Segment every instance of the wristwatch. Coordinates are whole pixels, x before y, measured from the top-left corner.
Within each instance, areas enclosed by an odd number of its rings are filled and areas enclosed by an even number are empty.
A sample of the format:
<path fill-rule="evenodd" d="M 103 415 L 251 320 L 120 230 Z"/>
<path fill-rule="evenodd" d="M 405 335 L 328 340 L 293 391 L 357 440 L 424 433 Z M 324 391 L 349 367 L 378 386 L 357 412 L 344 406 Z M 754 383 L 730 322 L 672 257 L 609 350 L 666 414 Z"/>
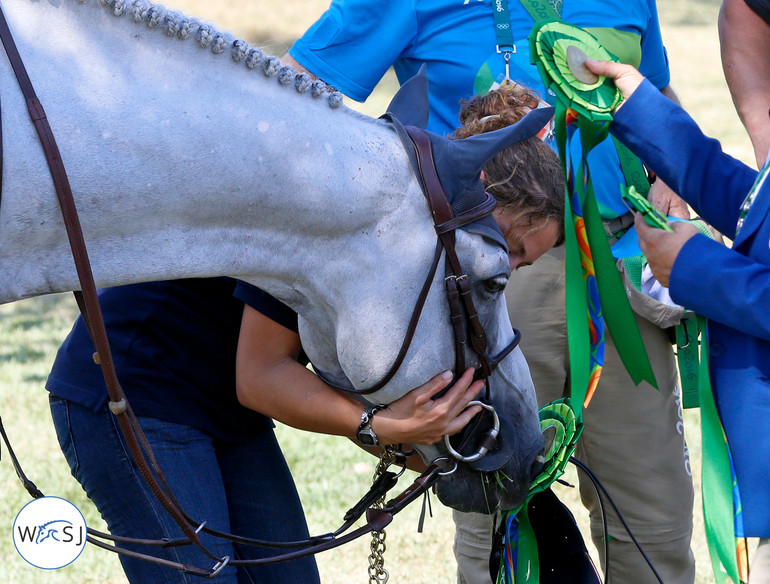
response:
<path fill-rule="evenodd" d="M 361 422 L 356 433 L 357 440 L 364 445 L 369 446 L 375 446 L 379 444 L 378 438 L 377 437 L 371 426 L 372 419 L 375 413 L 387 407 L 386 405 L 380 405 L 366 405 L 361 415 Z"/>

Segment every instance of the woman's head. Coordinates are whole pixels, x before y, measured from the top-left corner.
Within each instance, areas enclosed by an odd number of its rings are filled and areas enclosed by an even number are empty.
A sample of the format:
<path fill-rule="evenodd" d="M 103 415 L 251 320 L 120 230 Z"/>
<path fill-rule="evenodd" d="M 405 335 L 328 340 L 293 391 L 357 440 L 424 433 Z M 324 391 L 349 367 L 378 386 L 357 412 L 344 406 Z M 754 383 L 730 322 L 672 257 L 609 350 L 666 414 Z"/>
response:
<path fill-rule="evenodd" d="M 560 245 L 564 239 L 564 182 L 559 160 L 555 152 L 538 137 L 533 137 L 508 147 L 499 153 L 485 165 L 482 177 L 486 190 L 498 200 L 498 206 L 494 213 L 507 241 L 512 269 L 528 265 L 552 247 Z M 477 96 L 469 102 L 463 101 L 460 116 L 461 127 L 453 134 L 458 139 L 499 129 L 517 122 L 539 103 L 537 93 L 518 86 L 510 88 L 499 88 L 484 96 Z"/>

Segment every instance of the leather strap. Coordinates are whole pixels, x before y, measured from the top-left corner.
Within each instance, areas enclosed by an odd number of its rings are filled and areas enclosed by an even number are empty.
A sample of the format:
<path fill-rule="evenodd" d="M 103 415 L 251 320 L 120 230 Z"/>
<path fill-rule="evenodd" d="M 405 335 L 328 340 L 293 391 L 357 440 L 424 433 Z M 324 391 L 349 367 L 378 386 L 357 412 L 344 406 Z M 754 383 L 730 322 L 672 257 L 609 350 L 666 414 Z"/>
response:
<path fill-rule="evenodd" d="M 66 171 L 57 145 L 42 105 L 38 99 L 20 56 L 3 11 L 0 6 L 0 37 L 27 105 L 29 114 L 41 142 L 61 209 L 80 284 L 81 290 L 74 293 L 95 345 L 111 402 L 120 405 L 116 416 L 138 468 L 153 492 L 164 507 L 180 526 L 187 537 L 196 544 L 201 544 L 194 529 L 189 525 L 178 507 L 165 493 L 146 462 L 132 426 L 138 427 L 117 378 L 82 231 Z"/>

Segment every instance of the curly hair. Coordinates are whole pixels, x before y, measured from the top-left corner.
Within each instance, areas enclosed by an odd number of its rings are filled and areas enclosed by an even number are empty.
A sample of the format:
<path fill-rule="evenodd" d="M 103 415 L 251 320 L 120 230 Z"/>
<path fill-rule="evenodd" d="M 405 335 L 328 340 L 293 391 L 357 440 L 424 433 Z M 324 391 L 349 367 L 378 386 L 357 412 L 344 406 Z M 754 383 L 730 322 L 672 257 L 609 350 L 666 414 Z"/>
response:
<path fill-rule="evenodd" d="M 563 176 L 558 157 L 553 150 L 538 137 L 533 136 L 500 152 L 484 166 L 483 181 L 488 192 L 494 196 L 500 205 L 514 210 L 518 215 L 513 225 L 532 225 L 535 231 L 552 219 L 558 227 L 559 235 L 556 245 L 561 245 L 564 240 L 565 189 Z M 453 137 L 459 139 L 503 128 L 519 121 L 540 102 L 538 93 L 517 85 L 512 87 L 502 87 L 468 101 L 461 101 L 460 123 L 463 125 L 454 132 Z"/>

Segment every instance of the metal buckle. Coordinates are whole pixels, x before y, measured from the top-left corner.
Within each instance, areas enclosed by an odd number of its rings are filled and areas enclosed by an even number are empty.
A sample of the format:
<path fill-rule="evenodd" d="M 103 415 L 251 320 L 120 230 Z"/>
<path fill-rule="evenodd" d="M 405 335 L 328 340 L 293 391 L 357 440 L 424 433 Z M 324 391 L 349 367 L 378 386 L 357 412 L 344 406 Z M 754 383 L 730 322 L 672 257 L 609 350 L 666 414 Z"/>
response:
<path fill-rule="evenodd" d="M 226 556 L 215 564 L 207 578 L 212 579 L 216 577 L 219 573 L 230 561 L 230 556 Z"/>

